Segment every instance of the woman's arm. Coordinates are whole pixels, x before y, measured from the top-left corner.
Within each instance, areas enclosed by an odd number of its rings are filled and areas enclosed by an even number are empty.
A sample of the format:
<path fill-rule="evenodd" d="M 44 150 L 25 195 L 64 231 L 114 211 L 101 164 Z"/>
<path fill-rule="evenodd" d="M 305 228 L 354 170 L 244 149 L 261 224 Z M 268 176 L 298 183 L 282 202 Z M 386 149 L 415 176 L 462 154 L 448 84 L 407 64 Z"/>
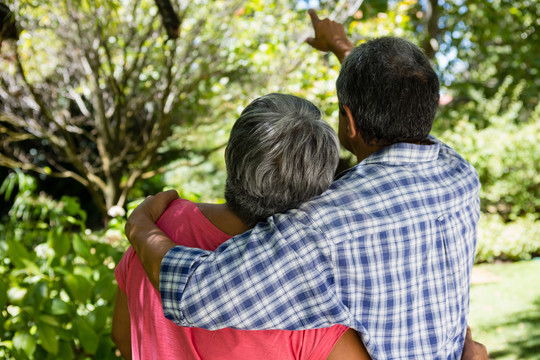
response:
<path fill-rule="evenodd" d="M 334 346 L 331 352 L 327 358 L 327 360 L 371 360 L 371 359 L 364 346 L 357 332 L 353 329 L 348 329 L 341 337 L 338 341 Z"/>
<path fill-rule="evenodd" d="M 131 345 L 130 318 L 128 307 L 127 295 L 118 287 L 115 301 L 111 335 L 113 341 L 116 345 L 124 359 L 129 360 L 132 358 Z"/>

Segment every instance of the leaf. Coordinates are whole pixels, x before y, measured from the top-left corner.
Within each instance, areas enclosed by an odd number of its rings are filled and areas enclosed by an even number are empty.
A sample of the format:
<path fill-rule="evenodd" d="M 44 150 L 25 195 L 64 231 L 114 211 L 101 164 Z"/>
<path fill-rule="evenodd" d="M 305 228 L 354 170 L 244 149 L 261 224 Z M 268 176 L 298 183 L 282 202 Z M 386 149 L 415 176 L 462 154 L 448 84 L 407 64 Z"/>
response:
<path fill-rule="evenodd" d="M 99 337 L 96 333 L 88 323 L 86 319 L 79 317 L 74 321 L 77 331 L 78 337 L 85 352 L 89 354 L 95 354 L 98 346 L 99 341 Z"/>
<path fill-rule="evenodd" d="M 88 314 L 87 318 L 89 322 L 97 333 L 99 333 L 105 328 L 108 315 L 109 315 L 110 308 L 106 306 L 97 306 L 93 311 Z"/>
<path fill-rule="evenodd" d="M 67 214 L 77 214 L 80 209 L 80 207 L 77 199 L 73 197 L 66 196 L 62 196 L 61 201 L 64 205 L 64 209 L 66 210 Z"/>
<path fill-rule="evenodd" d="M 14 286 L 9 289 L 7 293 L 8 298 L 10 302 L 16 304 L 20 302 L 26 295 L 29 289 L 17 286 Z"/>
<path fill-rule="evenodd" d="M 58 226 L 58 227 L 49 231 L 48 235 L 49 245 L 55 252 L 56 256 L 61 257 L 69 253 L 71 246 L 71 242 L 68 233 L 63 231 L 63 226 Z"/>
<path fill-rule="evenodd" d="M 6 309 L 7 299 L 8 286 L 5 281 L 1 280 L 0 281 L 0 309 Z"/>
<path fill-rule="evenodd" d="M 109 271 L 106 274 L 102 274 L 99 280 L 96 284 L 94 289 L 94 293 L 97 298 L 101 298 L 107 301 L 112 301 L 116 294 L 116 287 L 114 286 L 114 282 L 115 278 L 114 273 Z M 104 269 L 109 270 L 105 266 Z"/>
<path fill-rule="evenodd" d="M 36 341 L 34 337 L 26 332 L 18 331 L 13 337 L 13 345 L 15 349 L 22 351 L 30 357 L 34 352 L 36 348 Z"/>
<path fill-rule="evenodd" d="M 84 239 L 77 233 L 73 233 L 73 247 L 76 253 L 82 257 L 88 260 L 91 256 L 90 250 L 88 245 Z"/>
<path fill-rule="evenodd" d="M 17 179 L 15 173 L 10 173 L 6 178 L 0 187 L 0 194 L 4 192 L 4 198 L 7 202 L 11 197 L 11 195 L 14 187 L 17 181 Z"/>
<path fill-rule="evenodd" d="M 25 248 L 20 242 L 8 239 L 7 242 L 8 247 L 7 252 L 8 258 L 19 268 L 25 268 L 25 264 L 23 259 L 29 259 L 30 257 L 29 253 Z"/>
<path fill-rule="evenodd" d="M 90 297 L 92 290 L 92 285 L 89 280 L 84 277 L 80 275 L 72 274 L 68 274 L 64 277 L 64 281 L 67 287 L 68 292 L 71 298 L 84 304 Z"/>
<path fill-rule="evenodd" d="M 48 298 L 48 286 L 44 281 L 40 281 L 31 285 L 29 288 L 28 294 L 25 298 L 25 304 L 32 306 L 35 310 L 39 309 L 44 300 Z"/>
<path fill-rule="evenodd" d="M 115 355 L 114 355 L 116 347 L 114 343 L 112 342 L 111 337 L 104 334 L 100 336 L 98 348 L 95 357 L 96 359 L 111 360 L 117 359 Z"/>
<path fill-rule="evenodd" d="M 37 327 L 38 337 L 40 341 L 40 345 L 48 352 L 55 355 L 58 354 L 58 350 L 59 346 L 55 328 L 49 325 L 42 322 L 38 322 Z"/>
<path fill-rule="evenodd" d="M 66 196 L 62 196 L 61 201 L 64 205 L 64 208 L 66 212 L 66 215 L 72 215 L 67 217 L 68 222 L 79 225 L 84 228 L 84 226 L 86 219 L 86 212 L 80 208 L 80 204 L 78 199 L 74 197 Z M 82 219 L 78 219 L 77 217 L 78 216 Z"/>
<path fill-rule="evenodd" d="M 46 308 L 48 313 L 52 315 L 60 315 L 67 314 L 69 311 L 69 306 L 65 302 L 58 298 L 52 298 L 48 303 Z"/>
<path fill-rule="evenodd" d="M 58 355 L 57 359 L 64 360 L 70 360 L 75 359 L 75 355 L 71 343 L 65 342 L 67 341 L 60 340 L 59 343 L 59 348 Z"/>
<path fill-rule="evenodd" d="M 57 327 L 60 325 L 57 319 L 51 315 L 41 314 L 38 316 L 38 321 L 44 324 L 50 325 L 56 327 Z"/>
<path fill-rule="evenodd" d="M 39 268 L 36 264 L 36 263 L 30 260 L 23 258 L 21 260 L 24 265 L 24 267 L 26 270 L 28 274 L 37 275 L 41 275 L 41 272 Z"/>

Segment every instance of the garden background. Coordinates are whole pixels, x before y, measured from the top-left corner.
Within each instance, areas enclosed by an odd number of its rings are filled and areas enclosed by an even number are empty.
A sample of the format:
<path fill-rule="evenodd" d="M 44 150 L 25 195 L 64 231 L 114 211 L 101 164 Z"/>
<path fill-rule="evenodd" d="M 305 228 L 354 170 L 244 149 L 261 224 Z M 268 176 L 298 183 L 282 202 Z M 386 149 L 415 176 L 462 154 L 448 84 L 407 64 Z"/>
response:
<path fill-rule="evenodd" d="M 271 92 L 286 92 L 307 98 L 321 108 L 330 124 L 337 126 L 338 112 L 335 85 L 340 63 L 331 55 L 316 52 L 302 41 L 313 33 L 305 10 L 309 7 L 318 8 L 319 16 L 341 21 L 355 44 L 373 37 L 388 35 L 402 36 L 420 45 L 432 60 L 441 80 L 441 102 L 433 133 L 452 146 L 476 167 L 482 183 L 481 198 L 482 209 L 472 290 L 470 323 L 475 339 L 485 344 L 494 359 L 540 359 L 540 261 L 534 261 L 540 253 L 540 106 L 537 99 L 540 88 L 540 4 L 535 0 L 512 1 L 508 0 L 395 0 L 187 0 L 10 0 L 0 6 L 0 359 L 116 359 L 110 336 L 112 306 L 116 289 L 113 270 L 128 245 L 122 230 L 128 213 L 148 194 L 175 187 L 183 197 L 197 201 L 223 201 L 224 172 L 223 151 L 230 128 L 243 107 L 256 97 Z M 341 167 L 351 166 L 354 162 L 344 151 Z"/>

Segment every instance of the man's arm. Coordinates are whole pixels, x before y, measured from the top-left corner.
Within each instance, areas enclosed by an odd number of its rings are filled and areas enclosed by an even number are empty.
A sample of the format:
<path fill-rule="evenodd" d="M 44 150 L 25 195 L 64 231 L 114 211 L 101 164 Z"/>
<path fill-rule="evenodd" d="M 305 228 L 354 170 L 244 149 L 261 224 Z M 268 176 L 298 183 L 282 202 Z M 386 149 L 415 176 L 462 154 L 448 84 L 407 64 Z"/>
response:
<path fill-rule="evenodd" d="M 334 21 L 327 19 L 320 20 L 314 10 L 310 9 L 308 11 L 315 33 L 315 37 L 310 37 L 306 39 L 306 42 L 317 50 L 327 52 L 331 52 L 335 54 L 342 64 L 349 52 L 353 49 L 354 45 L 348 38 L 345 32 L 343 25 Z"/>
<path fill-rule="evenodd" d="M 178 193 L 174 190 L 169 190 L 147 198 L 131 213 L 125 226 L 125 233 L 131 244 L 135 250 L 149 279 L 154 287 L 159 291 L 159 276 L 161 263 L 163 258 L 168 251 L 176 245 L 173 241 L 168 238 L 155 224 L 161 215 L 166 209 L 170 202 L 178 198 Z"/>
<path fill-rule="evenodd" d="M 170 199 L 174 199 L 178 195 L 174 194 L 159 194 L 144 201 L 131 215 L 126 226 L 126 233 L 141 260 L 150 279 L 161 292 L 164 311 L 167 317 L 182 326 L 195 326 L 211 329 L 227 327 L 246 329 L 300 329 L 324 327 L 339 323 L 347 324 L 351 317 L 345 312 L 335 292 L 331 271 L 321 250 L 327 242 L 323 234 L 303 224 L 292 225 L 286 215 L 276 215 L 281 221 L 261 224 L 251 231 L 234 238 L 221 245 L 215 252 L 175 245 L 153 224 Z"/>

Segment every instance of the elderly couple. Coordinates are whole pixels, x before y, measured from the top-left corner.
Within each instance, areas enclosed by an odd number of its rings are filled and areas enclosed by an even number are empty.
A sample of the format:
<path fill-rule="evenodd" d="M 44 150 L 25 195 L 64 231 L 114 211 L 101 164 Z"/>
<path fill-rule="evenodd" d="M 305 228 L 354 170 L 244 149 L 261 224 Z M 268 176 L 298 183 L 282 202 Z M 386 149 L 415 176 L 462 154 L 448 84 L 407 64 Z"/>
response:
<path fill-rule="evenodd" d="M 196 204 L 179 198 L 175 191 L 161 193 L 144 201 L 130 216 L 125 229 L 132 246 L 115 269 L 119 287 L 113 322 L 113 338 L 124 358 L 151 359 L 488 359 L 484 346 L 473 341 L 467 327 L 470 278 L 474 258 L 476 226 L 479 215 L 479 180 L 474 168 L 448 146 L 429 135 L 438 105 L 440 82 L 420 48 L 399 38 L 379 38 L 353 48 L 341 25 L 327 19 L 321 20 L 310 10 L 316 37 L 306 40 L 316 49 L 333 52 L 343 62 L 336 86 L 339 103 L 339 126 L 338 135 L 323 121 L 319 110 L 310 102 L 292 95 L 270 94 L 257 99 L 246 107 L 232 129 L 226 152 L 227 179 L 225 193 L 226 204 Z M 339 156 L 339 143 L 356 156 L 359 164 L 333 179 Z"/>

